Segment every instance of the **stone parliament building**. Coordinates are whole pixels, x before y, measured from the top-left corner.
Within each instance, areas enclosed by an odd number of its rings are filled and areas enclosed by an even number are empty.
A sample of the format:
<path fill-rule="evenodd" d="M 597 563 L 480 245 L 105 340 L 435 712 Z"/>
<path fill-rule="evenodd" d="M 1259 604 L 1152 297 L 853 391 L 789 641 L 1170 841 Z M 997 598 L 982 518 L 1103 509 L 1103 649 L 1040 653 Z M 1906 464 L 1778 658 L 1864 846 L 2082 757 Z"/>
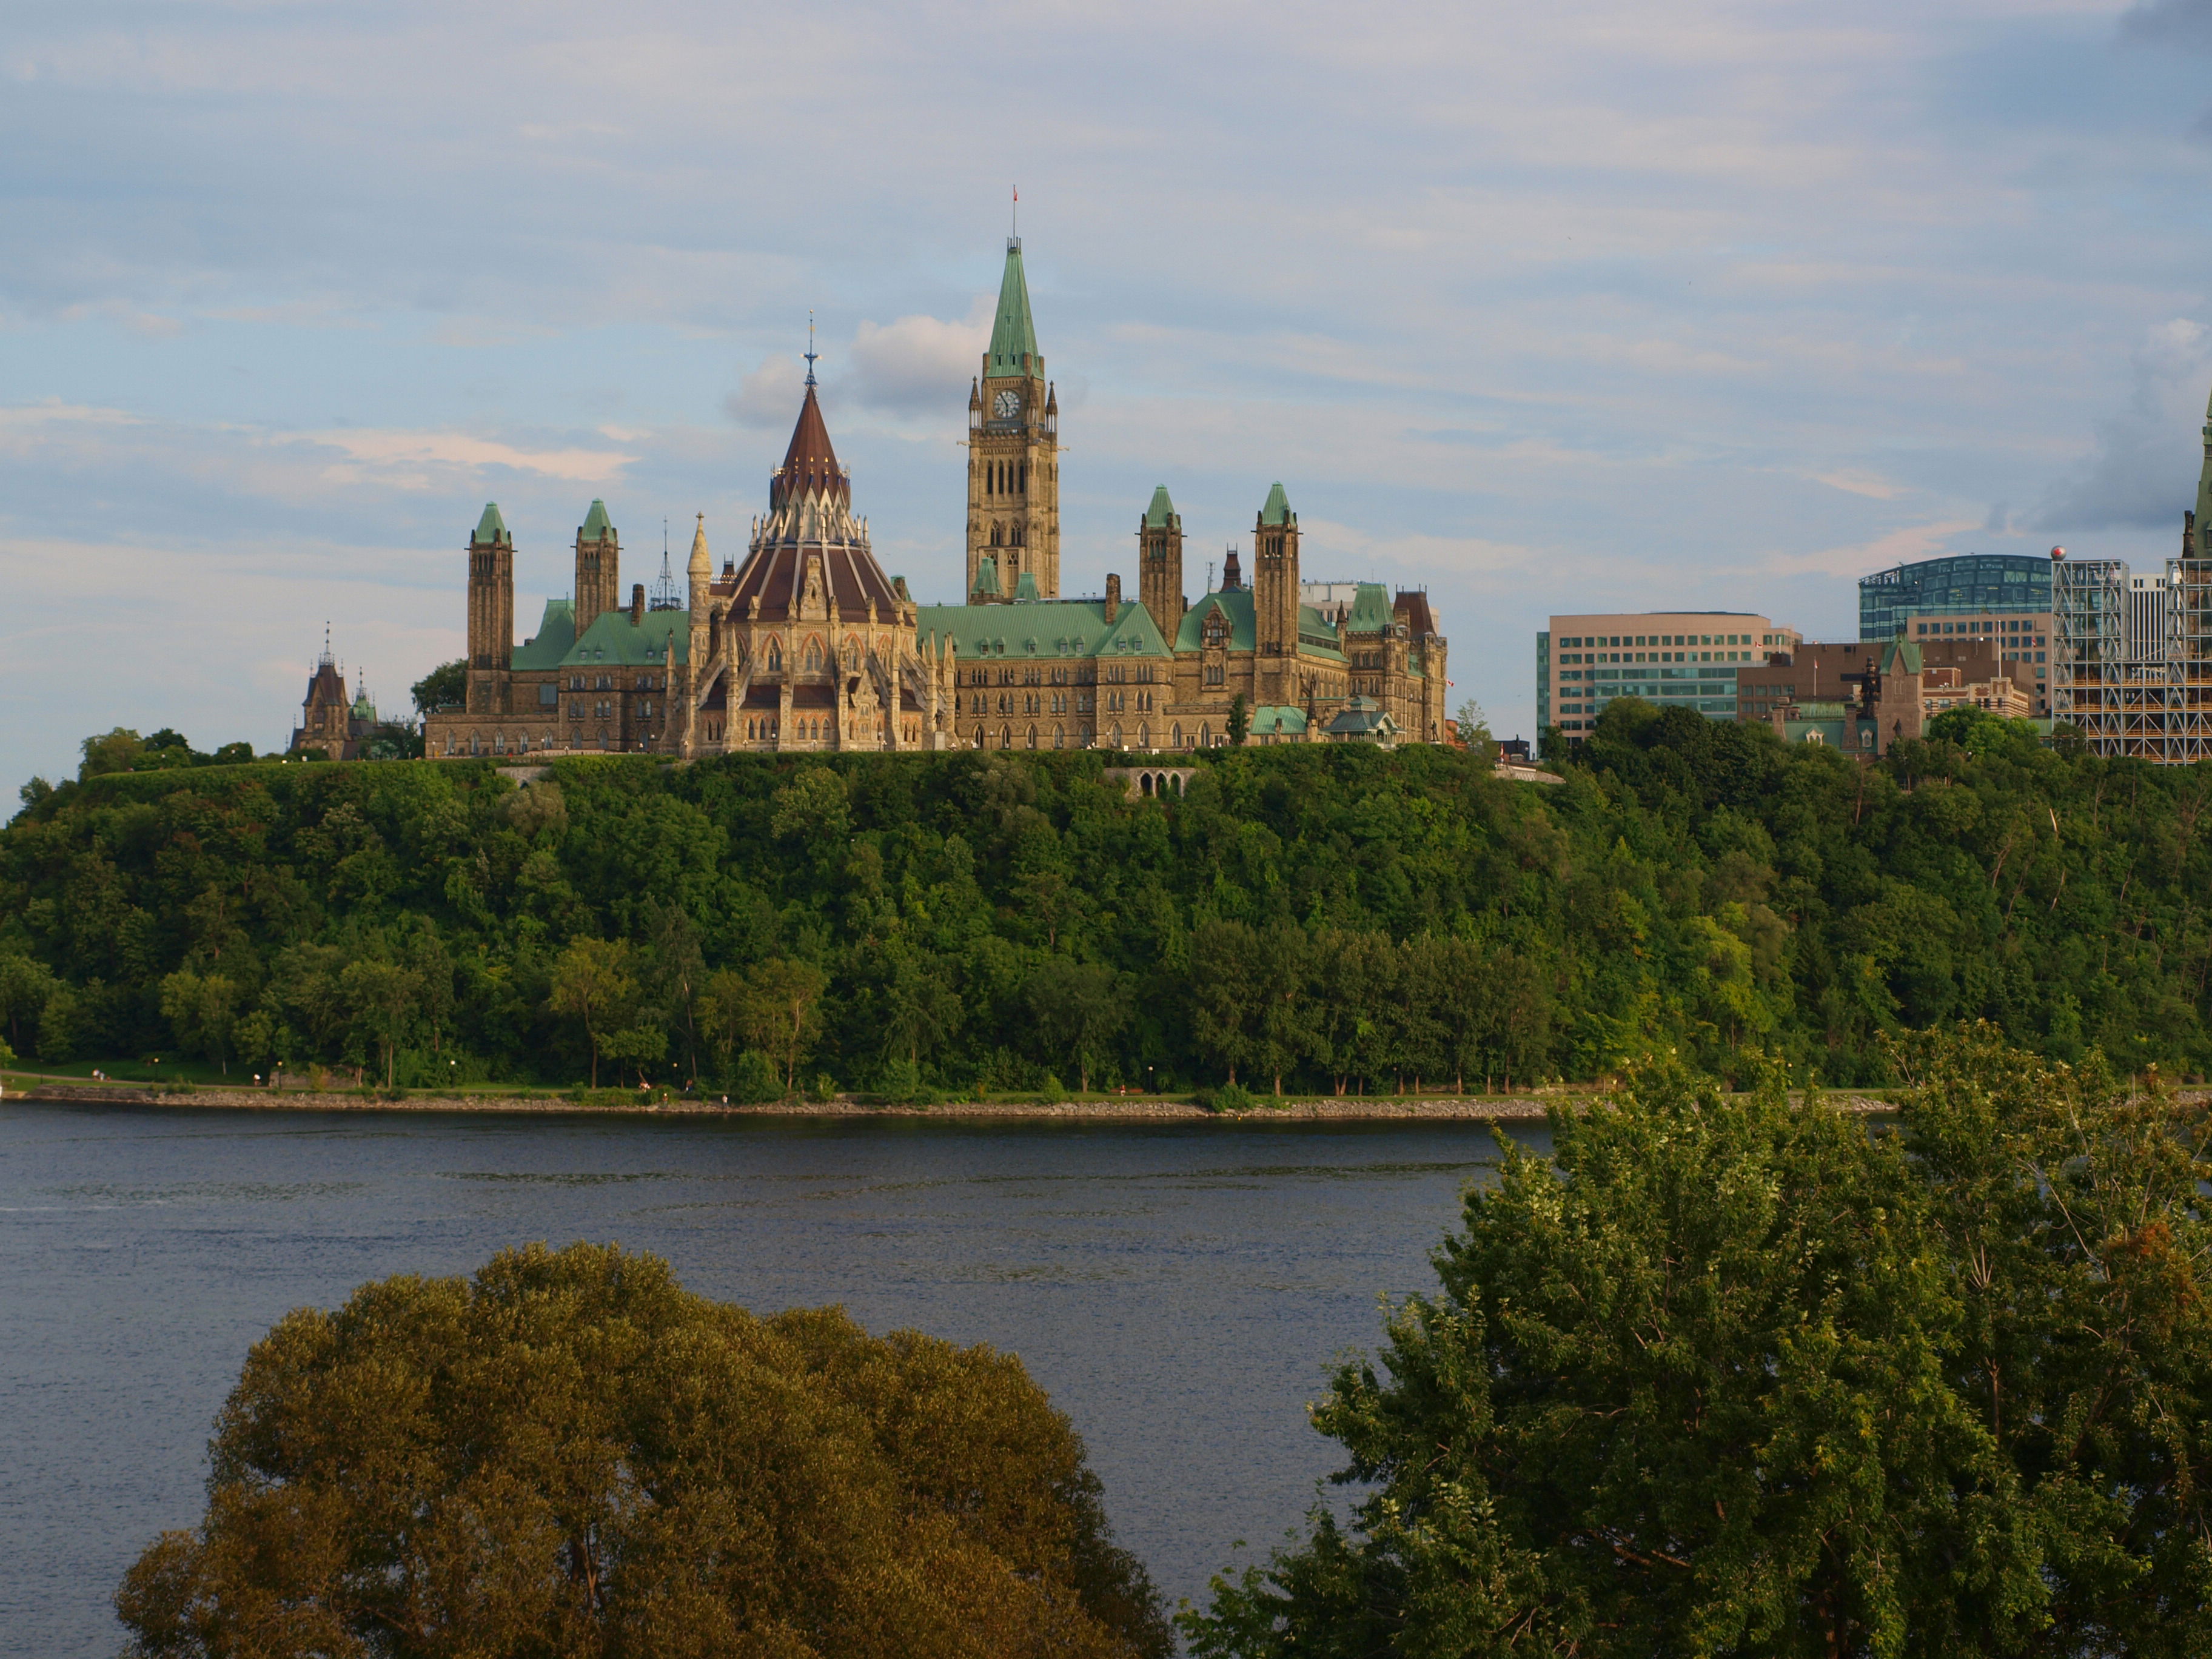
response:
<path fill-rule="evenodd" d="M 1298 520 L 1279 482 L 1255 514 L 1249 580 L 1231 550 L 1218 590 L 1187 598 L 1182 521 L 1162 486 L 1139 519 L 1135 599 L 1109 574 L 1103 598 L 1060 598 L 1059 404 L 1035 336 L 1019 240 L 1010 238 L 993 335 L 969 398 L 965 602 L 922 605 L 878 562 L 822 416 L 811 369 L 784 462 L 771 473 L 767 511 L 750 524 L 744 559 L 715 562 L 701 517 L 684 580 L 620 592 L 620 535 L 598 500 L 576 532 L 573 598 L 548 600 L 533 636 L 514 644 L 513 539 L 495 504 L 487 505 L 468 545 L 466 701 L 426 716 L 426 751 L 432 756 L 640 751 L 693 756 L 732 751 L 1102 748 L 1157 752 L 1225 744 L 1240 697 L 1253 743 L 1445 741 L 1446 647 L 1425 592 L 1302 580 Z"/>

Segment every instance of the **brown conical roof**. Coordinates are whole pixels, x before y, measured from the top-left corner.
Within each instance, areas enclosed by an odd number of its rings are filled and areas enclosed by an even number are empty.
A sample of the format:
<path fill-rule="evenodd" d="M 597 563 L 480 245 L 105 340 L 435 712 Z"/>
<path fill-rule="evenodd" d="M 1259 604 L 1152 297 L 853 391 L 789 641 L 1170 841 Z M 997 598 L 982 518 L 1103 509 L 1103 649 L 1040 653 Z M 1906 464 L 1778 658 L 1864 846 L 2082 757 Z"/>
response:
<path fill-rule="evenodd" d="M 771 511 L 795 495 L 826 492 L 849 506 L 849 483 L 839 466 L 810 376 L 802 407 L 783 464 L 770 482 Z"/>

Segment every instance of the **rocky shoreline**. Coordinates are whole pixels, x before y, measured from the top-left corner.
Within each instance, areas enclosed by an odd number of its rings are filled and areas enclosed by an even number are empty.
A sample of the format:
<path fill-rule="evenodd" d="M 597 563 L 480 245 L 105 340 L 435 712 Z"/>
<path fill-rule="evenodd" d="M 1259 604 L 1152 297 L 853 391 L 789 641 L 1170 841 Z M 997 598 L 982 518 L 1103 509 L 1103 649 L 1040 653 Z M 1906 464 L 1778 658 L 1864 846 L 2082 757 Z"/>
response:
<path fill-rule="evenodd" d="M 1184 1102 L 1152 1099 L 1059 1102 L 963 1102 L 926 1105 L 860 1103 L 849 1099 L 745 1105 L 672 1096 L 663 1099 L 585 1101 L 558 1095 L 408 1094 L 391 1098 L 372 1091 L 209 1087 L 163 1088 L 112 1084 L 65 1084 L 34 1080 L 9 1088 L 8 1100 L 191 1109 L 502 1114 L 594 1114 L 817 1118 L 1072 1119 L 1143 1121 L 1179 1120 L 1224 1121 L 1462 1120 L 1489 1122 L 1542 1120 L 1552 1101 L 1573 1096 L 1405 1099 L 1382 1097 L 1304 1100 L 1223 1113 Z M 1845 1109 L 1872 1114 L 1892 1109 L 1882 1101 L 1853 1096 L 1838 1103 Z"/>

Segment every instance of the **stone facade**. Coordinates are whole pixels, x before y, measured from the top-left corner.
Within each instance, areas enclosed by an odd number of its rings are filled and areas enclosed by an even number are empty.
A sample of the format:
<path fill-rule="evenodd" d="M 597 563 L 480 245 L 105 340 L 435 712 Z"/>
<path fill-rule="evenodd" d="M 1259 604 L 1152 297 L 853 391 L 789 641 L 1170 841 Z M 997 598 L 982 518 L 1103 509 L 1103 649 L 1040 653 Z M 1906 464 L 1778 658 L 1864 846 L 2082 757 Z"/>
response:
<path fill-rule="evenodd" d="M 1125 603 L 1119 575 L 1107 575 L 1103 598 L 1060 598 L 1058 404 L 1036 344 L 1018 240 L 1009 243 L 994 337 L 970 392 L 964 603 L 922 606 L 877 562 L 824 423 L 811 371 L 786 459 L 769 477 L 769 511 L 752 523 L 743 562 L 714 563 L 702 517 L 693 538 L 685 598 L 648 607 L 641 586 L 618 607 L 620 538 L 599 501 L 576 534 L 574 600 L 548 600 L 537 633 L 520 647 L 512 642 L 514 543 L 495 504 L 488 506 L 468 545 L 468 688 L 465 706 L 430 714 L 425 739 L 433 756 L 627 750 L 668 753 L 1027 747 L 1188 750 L 1226 742 L 1239 699 L 1253 742 L 1448 741 L 1446 647 L 1425 592 L 1303 580 L 1298 520 L 1279 483 L 1255 515 L 1251 585 L 1231 555 L 1219 588 L 1192 603 L 1185 597 L 1182 520 L 1163 486 L 1139 520 L 1139 600 Z"/>
<path fill-rule="evenodd" d="M 326 644 L 303 698 L 300 726 L 293 731 L 287 752 L 319 751 L 332 761 L 361 758 L 366 741 L 373 735 L 377 721 L 376 711 L 364 693 L 358 700 L 349 698 L 344 679 Z"/>

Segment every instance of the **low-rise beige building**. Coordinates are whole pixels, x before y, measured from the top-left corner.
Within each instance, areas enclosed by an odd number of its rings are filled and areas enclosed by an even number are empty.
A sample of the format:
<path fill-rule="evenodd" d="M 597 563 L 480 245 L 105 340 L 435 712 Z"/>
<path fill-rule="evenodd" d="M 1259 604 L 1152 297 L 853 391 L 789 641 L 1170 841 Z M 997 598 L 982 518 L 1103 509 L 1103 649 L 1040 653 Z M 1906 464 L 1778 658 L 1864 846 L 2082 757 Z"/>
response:
<path fill-rule="evenodd" d="M 1540 731 L 1555 727 L 1571 740 L 1587 734 L 1605 706 L 1616 696 L 1638 696 L 1662 707 L 1686 707 L 1712 719 L 1735 719 L 1739 712 L 1738 678 L 1747 669 L 1765 664 L 1771 653 L 1795 649 L 1800 633 L 1757 613 L 1726 611 L 1554 614 L 1536 643 L 1537 722 Z"/>

